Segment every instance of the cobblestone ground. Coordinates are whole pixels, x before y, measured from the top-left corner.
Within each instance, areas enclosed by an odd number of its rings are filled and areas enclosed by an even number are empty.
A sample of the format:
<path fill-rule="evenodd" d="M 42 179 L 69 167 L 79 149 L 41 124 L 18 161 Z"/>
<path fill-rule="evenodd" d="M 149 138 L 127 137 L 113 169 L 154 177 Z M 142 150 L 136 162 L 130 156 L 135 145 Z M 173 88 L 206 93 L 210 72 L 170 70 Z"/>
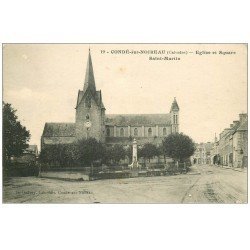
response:
<path fill-rule="evenodd" d="M 171 176 L 151 177 L 145 177 L 125 179 L 105 180 L 101 180 L 89 182 L 80 182 L 45 179 L 34 177 L 26 177 L 10 178 L 4 181 L 3 192 L 3 202 L 6 203 L 247 203 L 247 171 L 239 171 L 213 166 L 204 165 L 202 166 L 193 166 L 188 174 Z"/>

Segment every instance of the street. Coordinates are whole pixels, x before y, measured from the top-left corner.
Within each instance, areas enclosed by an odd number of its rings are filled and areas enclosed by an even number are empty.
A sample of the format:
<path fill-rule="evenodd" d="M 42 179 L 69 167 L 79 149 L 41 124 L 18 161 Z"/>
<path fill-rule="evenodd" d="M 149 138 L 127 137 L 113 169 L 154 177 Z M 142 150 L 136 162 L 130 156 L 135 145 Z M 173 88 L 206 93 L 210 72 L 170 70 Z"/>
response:
<path fill-rule="evenodd" d="M 33 177 L 20 177 L 10 178 L 4 181 L 3 190 L 3 202 L 6 203 L 173 203 L 177 204 L 182 203 L 193 203 L 197 204 L 212 203 L 247 203 L 247 172 L 234 170 L 220 167 L 205 165 L 196 165 L 191 167 L 191 171 L 185 174 L 171 176 L 145 177 L 125 179 L 119 179 L 78 182 L 79 181 L 66 181 Z"/>

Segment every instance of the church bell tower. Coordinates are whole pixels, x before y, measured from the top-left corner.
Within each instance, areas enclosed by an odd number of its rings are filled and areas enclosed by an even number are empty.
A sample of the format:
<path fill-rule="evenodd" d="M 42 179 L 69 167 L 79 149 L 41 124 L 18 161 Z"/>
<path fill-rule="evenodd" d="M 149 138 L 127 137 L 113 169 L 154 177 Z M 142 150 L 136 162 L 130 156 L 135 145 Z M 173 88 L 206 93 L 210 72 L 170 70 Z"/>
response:
<path fill-rule="evenodd" d="M 170 112 L 171 118 L 171 125 L 172 133 L 179 133 L 179 109 L 180 111 L 178 104 L 176 100 L 176 97 L 175 97 L 173 102 L 171 106 Z"/>
<path fill-rule="evenodd" d="M 88 57 L 84 83 L 83 90 L 79 90 L 78 93 L 76 108 L 75 124 L 76 138 L 77 140 L 82 139 L 94 138 L 99 141 L 104 142 L 105 140 L 105 108 L 103 104 L 102 99 L 101 91 L 97 91 L 96 88 L 93 68 L 91 54 L 90 49 Z"/>

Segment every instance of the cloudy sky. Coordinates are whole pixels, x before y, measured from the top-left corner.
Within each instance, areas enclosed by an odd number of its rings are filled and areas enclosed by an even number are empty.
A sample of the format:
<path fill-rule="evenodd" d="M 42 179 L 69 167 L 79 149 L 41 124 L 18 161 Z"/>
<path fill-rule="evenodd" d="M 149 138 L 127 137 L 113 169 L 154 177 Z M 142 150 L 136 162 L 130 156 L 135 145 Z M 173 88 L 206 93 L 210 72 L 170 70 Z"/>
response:
<path fill-rule="evenodd" d="M 247 111 L 247 45 L 210 45 L 198 44 L 194 45 L 174 44 L 170 45 L 110 44 L 90 44 L 97 89 L 101 89 L 106 112 L 110 114 L 128 113 L 168 113 L 172 102 L 175 96 L 180 107 L 180 130 L 190 136 L 197 142 L 213 141 L 214 133 L 219 133 L 233 121 L 238 119 L 238 114 Z M 74 122 L 75 116 L 75 107 L 78 90 L 83 88 L 84 79 L 89 45 L 83 44 L 32 44 L 8 44 L 3 47 L 3 100 L 12 104 L 17 111 L 18 118 L 30 131 L 32 136 L 30 143 L 40 145 L 40 139 L 45 122 Z M 188 55 L 180 55 L 180 61 L 168 60 L 149 60 L 149 54 L 114 54 L 110 52 L 125 49 L 134 50 L 152 50 L 179 51 L 189 51 Z M 233 51 L 237 54 L 225 55 L 217 53 L 221 51 Z M 211 54 L 203 55 L 196 55 L 196 51 L 210 51 Z M 174 55 L 163 55 L 169 57 Z M 105 53 L 100 52 L 105 49 Z M 212 54 L 215 50 L 217 54 Z"/>

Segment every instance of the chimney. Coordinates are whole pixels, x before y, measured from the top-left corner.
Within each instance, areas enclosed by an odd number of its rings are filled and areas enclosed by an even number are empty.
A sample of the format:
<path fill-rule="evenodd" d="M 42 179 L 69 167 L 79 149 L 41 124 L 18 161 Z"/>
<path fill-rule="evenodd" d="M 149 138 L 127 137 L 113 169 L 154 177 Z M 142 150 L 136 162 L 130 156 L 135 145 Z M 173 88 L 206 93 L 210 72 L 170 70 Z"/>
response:
<path fill-rule="evenodd" d="M 241 113 L 243 114 L 239 114 L 240 122 L 241 123 L 247 120 L 247 114 L 245 113 Z"/>
<path fill-rule="evenodd" d="M 239 121 L 233 121 L 234 126 L 238 125 Z"/>

